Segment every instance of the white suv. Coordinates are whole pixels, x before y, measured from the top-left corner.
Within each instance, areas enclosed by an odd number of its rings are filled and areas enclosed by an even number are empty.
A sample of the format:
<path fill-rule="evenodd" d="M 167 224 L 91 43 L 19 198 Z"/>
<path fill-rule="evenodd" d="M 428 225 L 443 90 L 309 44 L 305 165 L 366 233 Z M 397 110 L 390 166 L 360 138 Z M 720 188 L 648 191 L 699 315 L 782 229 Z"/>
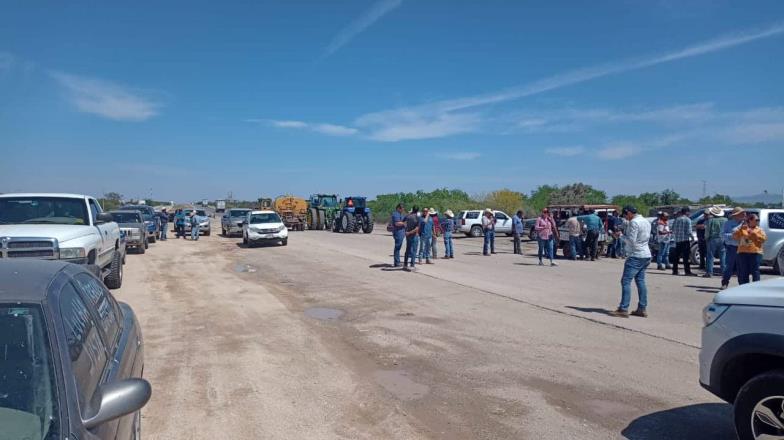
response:
<path fill-rule="evenodd" d="M 703 314 L 705 325 L 702 332 L 702 348 L 700 352 L 700 382 L 703 387 L 720 398 L 734 405 L 734 420 L 739 440 L 779 439 L 784 438 L 784 277 L 747 284 L 723 291 L 715 296 L 714 301 L 705 308 Z"/>
<path fill-rule="evenodd" d="M 250 211 L 243 222 L 243 243 L 249 246 L 262 242 L 280 242 L 283 246 L 287 246 L 288 230 L 277 213 L 273 211 Z"/>
<path fill-rule="evenodd" d="M 459 212 L 456 219 L 460 231 L 470 237 L 479 237 L 483 236 L 482 219 L 484 212 L 483 210 L 469 210 Z M 496 221 L 496 234 L 504 233 L 508 235 L 512 234 L 512 219 L 508 215 L 501 211 L 493 211 Z"/>

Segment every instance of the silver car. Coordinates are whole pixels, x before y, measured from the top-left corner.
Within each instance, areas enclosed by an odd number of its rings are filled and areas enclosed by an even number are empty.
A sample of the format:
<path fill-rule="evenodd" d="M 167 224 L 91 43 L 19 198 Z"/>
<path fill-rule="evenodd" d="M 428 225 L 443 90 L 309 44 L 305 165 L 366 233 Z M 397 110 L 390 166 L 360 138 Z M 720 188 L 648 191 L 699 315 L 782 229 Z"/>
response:
<path fill-rule="evenodd" d="M 0 421 L 0 438 L 41 440 L 70 439 L 92 440 L 99 439 L 138 439 L 140 434 L 140 410 L 151 397 L 151 385 L 141 377 L 144 364 L 143 347 L 140 328 L 134 313 L 128 305 L 117 302 L 103 284 L 85 266 L 59 261 L 23 259 L 0 262 Z"/>
<path fill-rule="evenodd" d="M 246 220 L 247 214 L 252 210 L 241 208 L 233 208 L 224 214 L 221 219 L 221 224 L 222 234 L 227 237 L 230 237 L 235 234 L 242 234 L 243 230 L 242 223 Z"/>
<path fill-rule="evenodd" d="M 144 254 L 149 246 L 148 235 L 146 232 L 147 227 L 143 219 L 141 212 L 134 210 L 118 210 L 109 212 L 125 236 L 126 247 L 130 247 L 135 249 L 137 253 Z"/>

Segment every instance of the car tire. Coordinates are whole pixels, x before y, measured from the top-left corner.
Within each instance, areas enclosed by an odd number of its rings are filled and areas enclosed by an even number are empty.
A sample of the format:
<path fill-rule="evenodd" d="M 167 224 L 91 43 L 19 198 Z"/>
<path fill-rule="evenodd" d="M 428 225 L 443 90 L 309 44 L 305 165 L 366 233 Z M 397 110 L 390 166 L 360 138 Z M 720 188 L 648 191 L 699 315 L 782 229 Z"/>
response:
<path fill-rule="evenodd" d="M 134 433 L 133 440 L 140 440 L 141 438 L 141 412 L 137 411 L 136 415 L 134 417 Z"/>
<path fill-rule="evenodd" d="M 109 274 L 105 277 L 104 282 L 107 288 L 112 289 L 119 289 L 122 285 L 123 277 L 122 258 L 119 251 L 115 251 L 115 253 L 110 266 L 110 270 Z"/>
<path fill-rule="evenodd" d="M 282 246 L 287 246 L 287 239 L 284 239 L 282 240 L 281 241 Z"/>
<path fill-rule="evenodd" d="M 781 430 L 777 430 L 767 423 L 761 420 L 760 417 L 773 417 L 778 424 L 784 424 L 784 419 L 780 413 L 784 400 L 784 370 L 774 370 L 755 376 L 744 384 L 736 397 L 734 405 L 734 416 L 736 431 L 740 440 L 753 440 L 773 429 L 771 439 L 775 435 L 781 435 Z"/>
<path fill-rule="evenodd" d="M 695 243 L 690 246 L 690 250 L 689 255 L 690 261 L 690 265 L 699 267 L 700 263 L 700 257 L 699 244 L 695 242 Z"/>
<path fill-rule="evenodd" d="M 779 252 L 777 257 L 774 261 L 773 264 L 774 272 L 781 276 L 784 276 L 784 247 L 783 245 Z"/>
<path fill-rule="evenodd" d="M 483 232 L 482 227 L 478 225 L 475 225 L 471 227 L 470 232 L 470 236 L 476 238 L 481 237 L 483 236 Z"/>
<path fill-rule="evenodd" d="M 572 258 L 570 242 L 566 242 L 562 247 L 562 251 L 564 258 L 568 259 Z"/>
<path fill-rule="evenodd" d="M 137 253 L 140 254 L 145 254 L 147 248 L 147 244 L 145 241 L 144 245 L 138 246 L 137 247 Z"/>
<path fill-rule="evenodd" d="M 206 231 L 203 235 L 205 236 L 209 236 L 211 235 L 211 231 L 210 230 Z"/>
<path fill-rule="evenodd" d="M 532 227 L 529 232 L 528 237 L 529 235 L 529 240 L 534 241 L 538 240 L 537 239 L 536 232 L 534 227 Z"/>
<path fill-rule="evenodd" d="M 151 243 L 155 243 L 156 241 L 156 237 L 154 233 L 152 236 L 150 236 L 148 241 Z"/>

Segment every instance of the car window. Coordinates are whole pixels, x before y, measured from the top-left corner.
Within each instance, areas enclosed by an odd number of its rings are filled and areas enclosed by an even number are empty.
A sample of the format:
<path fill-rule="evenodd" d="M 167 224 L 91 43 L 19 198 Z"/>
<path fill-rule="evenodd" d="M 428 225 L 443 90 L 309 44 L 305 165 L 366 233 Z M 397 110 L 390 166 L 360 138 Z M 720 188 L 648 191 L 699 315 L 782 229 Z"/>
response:
<path fill-rule="evenodd" d="M 479 212 L 477 211 L 467 212 L 466 217 L 468 219 L 478 219 L 479 217 Z"/>
<path fill-rule="evenodd" d="M 770 212 L 768 215 L 768 224 L 770 229 L 784 229 L 784 212 Z"/>
<path fill-rule="evenodd" d="M 54 224 L 77 225 L 87 225 L 89 221 L 86 205 L 84 199 L 65 197 L 50 197 L 35 196 L 31 197 L 6 197 L 0 198 L 0 224 Z"/>
<path fill-rule="evenodd" d="M 0 415 L 0 438 L 41 440 L 59 438 L 58 399 L 50 346 L 41 307 L 37 305 L 15 304 L 0 303 Z M 2 411 L 6 409 L 15 411 Z"/>
<path fill-rule="evenodd" d="M 507 220 L 508 218 L 506 215 L 500 212 L 496 212 L 495 215 L 496 219 L 499 220 Z"/>
<path fill-rule="evenodd" d="M 79 274 L 74 277 L 74 282 L 81 293 L 83 298 L 92 308 L 95 312 L 100 326 L 105 336 L 106 344 L 113 344 L 116 339 L 119 332 L 120 320 L 117 311 L 118 308 L 114 299 L 102 283 L 95 278 L 87 274 Z"/>
<path fill-rule="evenodd" d="M 107 361 L 106 351 L 100 337 L 97 325 L 90 315 L 87 308 L 71 283 L 66 283 L 61 292 L 60 304 L 63 326 L 72 370 L 77 388 L 80 408 L 84 409 L 96 390 L 102 377 Z"/>
<path fill-rule="evenodd" d="M 275 213 L 260 213 L 256 214 L 251 214 L 249 224 L 270 223 L 280 223 L 281 221 L 279 216 Z"/>

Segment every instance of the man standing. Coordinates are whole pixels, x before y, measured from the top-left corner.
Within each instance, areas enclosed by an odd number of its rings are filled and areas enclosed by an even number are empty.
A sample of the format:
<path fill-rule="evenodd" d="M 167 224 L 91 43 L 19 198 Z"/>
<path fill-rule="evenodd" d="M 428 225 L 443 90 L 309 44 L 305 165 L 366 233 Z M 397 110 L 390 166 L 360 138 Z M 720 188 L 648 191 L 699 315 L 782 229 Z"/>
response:
<path fill-rule="evenodd" d="M 445 249 L 445 254 L 444 259 L 453 259 L 454 257 L 453 241 L 452 239 L 455 228 L 454 214 L 450 209 L 445 212 L 446 219 L 443 225 L 443 229 Z"/>
<path fill-rule="evenodd" d="M 422 216 L 419 220 L 419 236 L 420 243 L 419 262 L 421 265 L 423 258 L 426 264 L 434 264 L 431 260 L 431 249 L 434 232 L 433 225 L 433 221 L 427 208 L 423 210 Z"/>
<path fill-rule="evenodd" d="M 523 232 L 523 211 L 519 210 L 513 218 L 512 221 L 512 228 L 513 240 L 514 254 L 522 255 L 521 246 L 521 235 Z"/>
<path fill-rule="evenodd" d="M 392 232 L 394 240 L 393 267 L 401 267 L 400 253 L 405 236 L 405 225 L 406 227 L 404 212 L 404 207 L 402 203 L 400 203 L 396 206 L 396 210 L 392 215 L 391 221 L 392 227 Z"/>
<path fill-rule="evenodd" d="M 580 217 L 579 219 L 585 224 L 586 234 L 586 239 L 585 244 L 586 248 L 586 253 L 590 258 L 591 261 L 595 261 L 597 257 L 597 243 L 602 227 L 602 220 L 596 215 L 595 210 L 591 209 L 588 214 Z"/>
<path fill-rule="evenodd" d="M 636 208 L 632 206 L 625 206 L 622 213 L 628 222 L 623 238 L 627 251 L 627 257 L 624 263 L 624 271 L 621 279 L 622 293 L 620 305 L 611 315 L 621 317 L 628 318 L 631 299 L 631 280 L 635 280 L 638 292 L 639 300 L 637 309 L 630 314 L 641 317 L 647 317 L 647 288 L 645 280 L 645 272 L 651 260 L 650 248 L 648 243 L 650 238 L 651 224 L 638 214 Z M 615 231 L 615 237 L 621 240 L 621 231 Z"/>
<path fill-rule="evenodd" d="M 163 241 L 167 240 L 167 232 L 168 214 L 166 208 L 163 208 L 159 214 L 160 224 L 160 240 Z"/>
<path fill-rule="evenodd" d="M 706 265 L 707 244 L 705 237 L 705 230 L 707 222 L 710 218 L 710 212 L 709 208 L 706 208 L 703 215 L 701 219 L 697 221 L 694 228 L 696 232 L 698 244 L 699 256 L 699 269 L 705 269 Z"/>
<path fill-rule="evenodd" d="M 199 228 L 200 219 L 195 210 L 194 210 L 190 218 L 191 232 L 191 240 L 198 241 L 200 234 L 200 226 Z"/>
<path fill-rule="evenodd" d="M 185 239 L 185 224 L 186 220 L 185 215 L 181 208 L 175 211 L 175 217 L 174 217 L 176 232 L 176 237 Z"/>
<path fill-rule="evenodd" d="M 485 211 L 485 214 L 482 219 L 482 223 L 484 234 L 483 255 L 487 256 L 491 254 L 495 254 L 494 242 L 495 236 L 495 228 L 496 220 L 491 209 L 487 208 Z"/>
<path fill-rule="evenodd" d="M 441 231 L 440 219 L 439 218 L 438 213 L 435 208 L 431 207 L 429 210 L 430 219 L 431 217 L 433 224 L 433 233 L 431 241 L 431 253 L 434 260 L 438 258 L 437 255 L 437 249 L 438 239 L 440 235 Z"/>
<path fill-rule="evenodd" d="M 672 273 L 674 275 L 678 275 L 678 260 L 683 259 L 684 273 L 688 276 L 692 276 L 690 265 L 690 244 L 692 240 L 692 223 L 689 216 L 690 212 L 690 208 L 684 206 L 680 211 L 678 216 L 673 223 L 672 230 L 674 238 L 676 244 L 675 255 Z"/>
<path fill-rule="evenodd" d="M 410 266 L 411 270 L 415 270 L 415 261 L 417 257 L 418 249 L 419 226 L 418 207 L 414 206 L 410 214 L 406 217 L 405 222 L 406 249 L 405 252 L 403 266 L 404 270 L 408 270 L 408 264 L 410 259 Z"/>
<path fill-rule="evenodd" d="M 741 225 L 742 220 L 745 218 L 745 211 L 739 207 L 735 207 L 730 214 L 730 219 L 722 226 L 722 236 L 725 249 L 725 255 L 726 261 L 722 276 L 721 290 L 725 290 L 729 285 L 729 282 L 737 267 L 736 262 L 738 246 L 738 242 L 733 236 L 734 229 Z"/>
<path fill-rule="evenodd" d="M 720 267 L 722 275 L 725 268 L 726 262 L 724 245 L 722 235 L 723 226 L 727 221 L 721 208 L 714 206 L 710 208 L 710 219 L 706 222 L 705 229 L 705 237 L 707 249 L 706 264 L 706 272 L 702 277 L 711 278 L 714 274 L 714 261 L 717 256 L 720 261 Z"/>
<path fill-rule="evenodd" d="M 576 260 L 578 254 L 582 255 L 583 252 L 581 240 L 582 232 L 582 225 L 577 216 L 571 216 L 566 222 L 566 227 L 569 233 L 570 259 L 572 260 Z"/>

